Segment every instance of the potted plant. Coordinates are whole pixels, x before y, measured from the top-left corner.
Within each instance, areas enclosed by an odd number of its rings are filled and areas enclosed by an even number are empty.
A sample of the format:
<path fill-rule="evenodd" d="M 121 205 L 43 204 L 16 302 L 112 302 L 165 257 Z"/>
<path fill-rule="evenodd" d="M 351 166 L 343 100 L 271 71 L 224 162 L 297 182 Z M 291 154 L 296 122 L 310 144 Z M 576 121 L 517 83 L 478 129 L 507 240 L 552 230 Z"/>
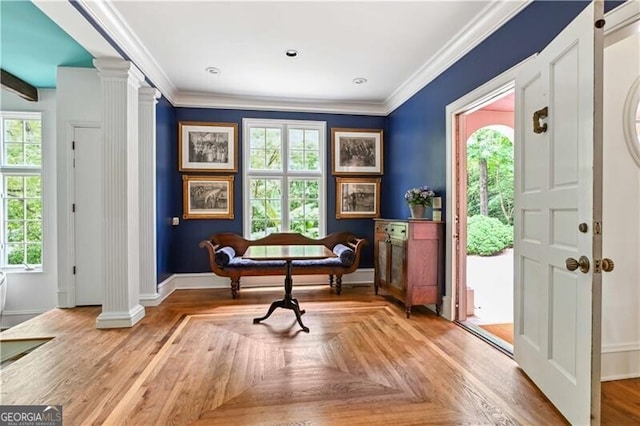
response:
<path fill-rule="evenodd" d="M 433 198 L 435 195 L 434 191 L 427 186 L 421 186 L 421 187 L 409 189 L 404 196 L 405 200 L 409 206 L 412 218 L 424 218 L 427 206 L 431 206 Z"/>

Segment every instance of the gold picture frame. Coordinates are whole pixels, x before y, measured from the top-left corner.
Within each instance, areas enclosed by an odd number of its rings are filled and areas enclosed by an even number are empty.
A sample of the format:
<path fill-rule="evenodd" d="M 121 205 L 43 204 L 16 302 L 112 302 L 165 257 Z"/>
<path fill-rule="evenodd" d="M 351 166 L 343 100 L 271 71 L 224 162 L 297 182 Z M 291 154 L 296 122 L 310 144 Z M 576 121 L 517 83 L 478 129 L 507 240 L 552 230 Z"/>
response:
<path fill-rule="evenodd" d="M 380 178 L 350 178 L 336 177 L 336 219 L 362 218 L 376 218 L 380 216 Z"/>
<path fill-rule="evenodd" d="M 183 175 L 183 219 L 234 219 L 234 184 L 234 178 L 232 175 L 226 176 L 201 176 Z"/>
<path fill-rule="evenodd" d="M 238 172 L 238 123 L 193 122 L 185 121 L 179 123 L 178 133 L 179 143 L 179 171 L 207 172 Z"/>
<path fill-rule="evenodd" d="M 332 174 L 337 175 L 383 175 L 383 130 L 375 129 L 362 129 L 332 128 L 331 133 L 331 144 Z"/>

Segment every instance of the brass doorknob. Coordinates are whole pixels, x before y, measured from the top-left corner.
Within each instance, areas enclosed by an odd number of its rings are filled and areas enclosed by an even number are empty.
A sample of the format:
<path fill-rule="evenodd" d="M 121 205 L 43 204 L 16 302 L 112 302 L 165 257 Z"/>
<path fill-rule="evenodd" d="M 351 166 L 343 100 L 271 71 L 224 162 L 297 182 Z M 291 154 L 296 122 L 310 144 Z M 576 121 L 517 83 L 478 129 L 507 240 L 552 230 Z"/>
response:
<path fill-rule="evenodd" d="M 575 271 L 579 267 L 581 272 L 586 273 L 589 271 L 590 265 L 589 259 L 585 256 L 581 256 L 579 260 L 569 257 L 565 261 L 566 268 L 570 271 Z"/>
<path fill-rule="evenodd" d="M 604 258 L 602 261 L 602 270 L 605 272 L 611 272 L 614 268 L 615 267 L 614 263 L 611 259 L 607 258 Z"/>

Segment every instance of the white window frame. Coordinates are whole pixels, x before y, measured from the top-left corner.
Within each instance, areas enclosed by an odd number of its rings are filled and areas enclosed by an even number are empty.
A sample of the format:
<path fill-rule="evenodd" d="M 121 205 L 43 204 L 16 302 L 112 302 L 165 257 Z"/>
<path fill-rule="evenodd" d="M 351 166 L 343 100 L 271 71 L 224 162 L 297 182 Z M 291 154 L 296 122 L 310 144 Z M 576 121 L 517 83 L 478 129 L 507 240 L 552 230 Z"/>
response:
<path fill-rule="evenodd" d="M 282 179 L 283 185 L 282 210 L 283 214 L 282 221 L 282 232 L 286 232 L 289 227 L 288 207 L 289 203 L 287 191 L 289 178 L 303 178 L 307 177 L 319 180 L 319 195 L 318 200 L 319 222 L 319 238 L 326 236 L 327 223 L 326 212 L 326 179 L 327 125 L 325 121 L 262 119 L 244 118 L 243 123 L 243 234 L 248 238 L 251 234 L 250 178 Z M 282 163 L 282 170 L 270 170 L 250 171 L 250 129 L 253 127 L 281 128 L 282 140 L 282 149 L 281 153 Z M 319 131 L 319 172 L 299 171 L 288 171 L 288 142 L 289 128 Z"/>
<path fill-rule="evenodd" d="M 1 204 L 0 208 L 2 213 L 0 217 L 0 267 L 2 270 L 13 271 L 17 270 L 40 271 L 44 268 L 45 250 L 45 213 L 44 194 L 45 180 L 43 167 L 44 161 L 44 150 L 45 128 L 44 124 L 43 113 L 39 112 L 27 111 L 20 112 L 12 111 L 0 111 L 0 198 Z M 5 242 L 5 230 L 4 223 L 7 215 L 4 190 L 4 176 L 40 176 L 41 182 L 41 193 L 40 198 L 42 205 L 41 227 L 42 231 L 41 244 L 41 264 L 27 264 L 25 258 L 25 263 L 21 265 L 9 265 L 7 262 L 7 248 Z M 4 158 L 5 152 L 4 145 L 5 141 L 4 128 L 4 119 L 33 120 L 38 120 L 41 122 L 42 134 L 40 143 L 41 147 L 41 162 L 40 166 L 11 165 L 4 165 Z"/>

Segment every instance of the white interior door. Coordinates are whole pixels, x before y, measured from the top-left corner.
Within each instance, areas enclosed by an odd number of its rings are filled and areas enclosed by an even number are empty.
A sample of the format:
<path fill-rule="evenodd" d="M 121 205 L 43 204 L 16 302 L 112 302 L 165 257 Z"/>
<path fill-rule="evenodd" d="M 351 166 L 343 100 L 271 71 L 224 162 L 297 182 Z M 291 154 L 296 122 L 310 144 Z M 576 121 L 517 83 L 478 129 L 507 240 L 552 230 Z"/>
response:
<path fill-rule="evenodd" d="M 103 289 L 101 275 L 102 246 L 101 239 L 102 198 L 101 193 L 101 164 L 100 160 L 101 150 L 101 130 L 97 128 L 91 128 L 75 127 L 74 132 L 75 147 L 74 152 L 74 201 L 75 205 L 74 222 L 75 264 L 75 297 L 77 306 L 88 305 L 101 305 L 103 300 Z"/>
<path fill-rule="evenodd" d="M 602 30 L 593 25 L 604 16 L 602 1 L 591 4 L 521 72 L 516 81 L 516 191 L 514 262 L 515 274 L 515 329 L 514 356 L 519 365 L 570 422 L 579 425 L 599 422 L 600 408 L 600 360 L 601 274 L 593 269 L 601 257 L 602 170 Z M 568 270 L 566 259 L 580 259 L 582 255 L 589 263 L 589 270 Z M 534 113 L 548 106 L 548 118 L 539 120 L 532 119 Z M 534 134 L 532 121 L 548 125 L 546 131 Z"/>

